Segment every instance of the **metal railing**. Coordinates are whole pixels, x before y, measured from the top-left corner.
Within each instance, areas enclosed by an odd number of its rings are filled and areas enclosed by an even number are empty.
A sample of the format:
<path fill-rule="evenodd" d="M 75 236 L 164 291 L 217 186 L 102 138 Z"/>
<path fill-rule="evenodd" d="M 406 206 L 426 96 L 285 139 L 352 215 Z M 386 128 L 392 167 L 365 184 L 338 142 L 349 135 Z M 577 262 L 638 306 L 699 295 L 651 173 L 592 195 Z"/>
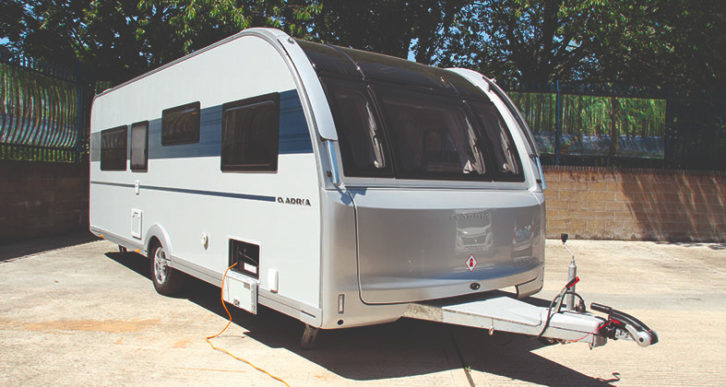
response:
<path fill-rule="evenodd" d="M 545 163 L 557 165 L 580 165 L 726 170 L 726 128 L 725 121 L 726 99 L 723 93 L 639 87 L 610 84 L 591 84 L 579 82 L 562 82 L 522 84 L 499 82 L 520 108 L 534 133 Z"/>
<path fill-rule="evenodd" d="M 24 57 L 13 57 L 0 59 L 0 159 L 15 160 L 57 162 L 78 162 L 86 159 L 88 138 L 90 98 L 93 94 L 93 82 L 84 78 L 80 65 L 73 71 L 66 67 L 50 64 Z"/>

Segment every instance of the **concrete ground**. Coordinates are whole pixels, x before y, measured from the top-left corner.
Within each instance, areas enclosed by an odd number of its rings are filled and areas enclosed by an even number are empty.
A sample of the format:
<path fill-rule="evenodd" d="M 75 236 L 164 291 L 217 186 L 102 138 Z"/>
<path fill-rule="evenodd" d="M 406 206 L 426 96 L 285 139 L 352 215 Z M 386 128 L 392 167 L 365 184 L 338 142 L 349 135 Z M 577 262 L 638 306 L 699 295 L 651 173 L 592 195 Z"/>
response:
<path fill-rule="evenodd" d="M 544 346 L 534 339 L 497 332 L 492 337 L 480 330 L 409 320 L 372 327 L 320 332 L 317 350 L 302 350 L 297 346 L 302 327 L 298 321 L 266 308 L 257 316 L 233 310 L 233 325 L 214 343 L 287 381 L 292 386 L 331 385 L 469 386 L 506 385 L 723 385 L 726 381 L 726 244 L 662 244 L 650 242 L 572 241 L 568 244 L 577 256 L 581 280 L 577 290 L 588 300 L 611 305 L 639 317 L 659 333 L 661 343 L 642 349 L 632 342 L 610 341 L 607 346 L 591 350 L 583 343 Z M 219 289 L 195 280 L 181 298 L 168 298 L 156 294 L 148 277 L 148 261 L 136 254 L 120 255 L 113 244 L 81 235 L 0 246 L 0 385 L 212 385 L 281 386 L 279 382 L 241 362 L 210 348 L 204 338 L 224 328 L 227 318 L 219 302 Z M 557 241 L 547 241 L 546 287 L 537 297 L 548 299 L 554 296 L 566 280 L 569 257 Z"/>

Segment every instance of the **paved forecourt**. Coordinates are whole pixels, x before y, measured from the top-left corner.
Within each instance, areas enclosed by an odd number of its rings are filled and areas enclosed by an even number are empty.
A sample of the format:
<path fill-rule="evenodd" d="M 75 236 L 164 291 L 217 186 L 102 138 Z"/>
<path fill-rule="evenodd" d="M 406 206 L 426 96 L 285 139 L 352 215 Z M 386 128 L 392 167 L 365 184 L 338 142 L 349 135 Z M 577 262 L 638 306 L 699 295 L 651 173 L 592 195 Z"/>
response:
<path fill-rule="evenodd" d="M 631 342 L 613 341 L 592 351 L 583 343 L 544 346 L 534 339 L 499 332 L 490 337 L 486 331 L 411 320 L 371 327 L 321 332 L 316 350 L 299 349 L 301 322 L 263 307 L 258 317 L 232 308 L 234 322 L 226 332 L 212 342 L 295 386 L 320 385 L 402 385 L 409 386 L 528 385 L 532 384 L 555 385 L 717 385 L 726 380 L 726 329 L 726 244 L 662 244 L 649 242 L 587 241 L 574 240 L 567 243 L 576 254 L 581 280 L 577 289 L 587 301 L 603 303 L 635 315 L 657 331 L 662 342 L 644 349 Z M 148 277 L 148 261 L 137 254 L 121 255 L 112 243 L 75 236 L 0 246 L 0 385 L 220 385 L 275 386 L 283 384 L 246 364 L 210 348 L 204 338 L 220 331 L 228 318 L 219 303 L 219 289 L 195 280 L 189 282 L 185 296 L 170 299 L 156 294 Z M 552 298 L 566 281 L 569 256 L 554 240 L 548 241 L 545 287 L 538 297 Z"/>

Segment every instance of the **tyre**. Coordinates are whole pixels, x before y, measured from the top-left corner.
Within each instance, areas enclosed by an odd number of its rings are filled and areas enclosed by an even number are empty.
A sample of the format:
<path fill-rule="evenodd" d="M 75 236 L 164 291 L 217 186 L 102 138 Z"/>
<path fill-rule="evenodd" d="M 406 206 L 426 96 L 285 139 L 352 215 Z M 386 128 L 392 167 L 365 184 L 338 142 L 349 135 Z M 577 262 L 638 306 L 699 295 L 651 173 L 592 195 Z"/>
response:
<path fill-rule="evenodd" d="M 119 245 L 118 244 L 118 249 L 121 254 L 126 254 L 128 252 L 126 247 Z"/>
<path fill-rule="evenodd" d="M 168 296 L 176 295 L 182 290 L 184 278 L 184 274 L 172 268 L 168 265 L 168 261 L 166 253 L 163 247 L 157 244 L 151 250 L 149 254 L 151 269 L 151 277 L 156 291 L 160 294 Z"/>

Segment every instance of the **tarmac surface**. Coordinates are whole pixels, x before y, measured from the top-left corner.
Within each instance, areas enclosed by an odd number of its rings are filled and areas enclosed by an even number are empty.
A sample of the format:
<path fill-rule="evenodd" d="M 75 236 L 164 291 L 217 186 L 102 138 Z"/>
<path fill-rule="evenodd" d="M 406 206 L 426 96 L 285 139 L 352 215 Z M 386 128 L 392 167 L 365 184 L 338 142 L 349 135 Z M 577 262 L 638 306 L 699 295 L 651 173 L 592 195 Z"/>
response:
<path fill-rule="evenodd" d="M 292 318 L 263 307 L 257 317 L 231 307 L 234 321 L 228 330 L 212 342 L 295 386 L 348 385 L 395 386 L 586 385 L 642 386 L 647 385 L 726 385 L 726 244 L 673 244 L 669 243 L 571 240 L 568 245 L 576 255 L 581 281 L 576 289 L 589 302 L 603 303 L 633 314 L 659 333 L 660 343 L 644 349 L 629 341 L 609 341 L 606 346 L 590 350 L 586 344 L 544 345 L 532 338 L 497 332 L 491 337 L 486 331 L 406 319 L 386 325 L 320 332 L 316 350 L 301 350 L 298 345 L 303 324 Z M 227 317 L 219 302 L 219 289 L 196 280 L 190 283 L 183 297 L 169 298 L 156 294 L 148 277 L 148 261 L 140 255 L 118 253 L 115 245 L 82 234 L 0 246 L 0 385 L 210 385 L 283 386 L 278 381 L 244 363 L 211 348 L 204 340 L 224 327 Z M 546 286 L 536 297 L 550 300 L 566 281 L 569 256 L 557 240 L 547 241 Z"/>

